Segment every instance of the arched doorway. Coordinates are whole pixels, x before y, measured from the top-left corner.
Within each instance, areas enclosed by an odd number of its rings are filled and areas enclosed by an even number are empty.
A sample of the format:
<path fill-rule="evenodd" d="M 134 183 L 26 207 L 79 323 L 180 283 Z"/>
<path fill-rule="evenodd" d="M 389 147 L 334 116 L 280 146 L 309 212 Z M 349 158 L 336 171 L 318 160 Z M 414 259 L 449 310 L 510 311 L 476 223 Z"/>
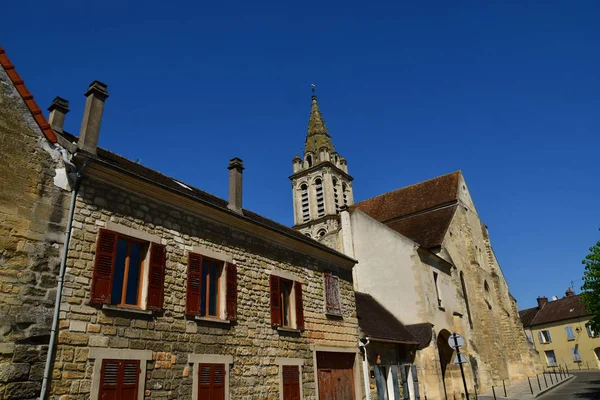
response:
<path fill-rule="evenodd" d="M 454 351 L 448 344 L 448 339 L 450 335 L 450 332 L 446 330 L 443 330 L 439 332 L 437 339 L 437 347 L 439 355 L 440 364 L 441 370 L 441 377 L 444 390 L 444 395 L 446 399 L 447 397 L 446 378 L 448 374 L 448 370 L 452 362 Z"/>

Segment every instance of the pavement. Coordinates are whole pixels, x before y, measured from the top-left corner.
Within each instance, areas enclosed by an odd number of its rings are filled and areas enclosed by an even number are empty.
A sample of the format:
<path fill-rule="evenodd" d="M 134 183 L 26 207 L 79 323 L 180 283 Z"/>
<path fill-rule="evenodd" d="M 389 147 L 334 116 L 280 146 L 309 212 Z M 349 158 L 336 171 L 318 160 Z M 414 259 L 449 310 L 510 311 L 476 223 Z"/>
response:
<path fill-rule="evenodd" d="M 600 400 L 600 371 L 596 370 L 597 371 L 590 371 L 572 372 L 575 378 L 557 387 L 538 397 L 539 400 Z"/>
<path fill-rule="evenodd" d="M 575 379 L 574 374 L 558 376 L 558 381 L 553 373 L 551 378 L 547 373 L 545 381 L 543 376 L 539 376 L 540 381 L 539 385 L 536 376 L 530 378 L 531 386 L 529 384 L 528 380 L 520 381 L 511 381 L 506 387 L 507 397 L 504 397 L 504 390 L 501 384 L 495 388 L 495 398 L 491 389 L 477 398 L 480 400 L 521 400 L 544 399 L 544 394 L 550 391 L 559 390 L 556 388 L 563 385 L 567 385 L 570 380 Z M 600 400 L 600 397 L 595 399 Z M 564 400 L 564 398 L 559 399 Z"/>

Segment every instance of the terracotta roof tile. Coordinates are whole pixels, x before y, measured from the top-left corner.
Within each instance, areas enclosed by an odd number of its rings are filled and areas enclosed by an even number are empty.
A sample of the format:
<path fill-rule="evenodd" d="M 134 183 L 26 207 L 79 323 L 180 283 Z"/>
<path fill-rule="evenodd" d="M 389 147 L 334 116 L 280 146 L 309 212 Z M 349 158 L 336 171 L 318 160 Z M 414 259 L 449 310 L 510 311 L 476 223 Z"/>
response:
<path fill-rule="evenodd" d="M 442 245 L 444 237 L 456 210 L 458 206 L 454 205 L 452 206 L 440 209 L 398 220 L 387 224 L 390 228 L 413 240 L 421 246 L 428 249 Z"/>
<path fill-rule="evenodd" d="M 537 306 L 533 308 L 527 309 L 519 311 L 519 316 L 524 327 L 528 327 L 531 326 L 531 323 L 535 317 L 538 311 L 538 310 Z"/>
<path fill-rule="evenodd" d="M 355 292 L 356 306 L 359 325 L 363 332 L 372 339 L 376 339 L 387 340 L 399 343 L 419 344 L 417 340 L 398 319 L 371 296 L 365 293 Z"/>
<path fill-rule="evenodd" d="M 579 295 L 572 296 L 568 296 L 561 299 L 545 303 L 541 310 L 536 307 L 520 311 L 519 314 L 525 328 L 526 327 L 545 324 L 592 315 L 586 311 L 585 304 L 581 301 Z"/>
<path fill-rule="evenodd" d="M 10 61 L 4 49 L 0 46 L 0 64 L 4 69 L 27 106 L 37 124 L 45 136 L 50 142 L 55 143 L 57 142 L 57 137 L 35 101 L 32 94 L 30 93 L 25 84 L 17 72 L 14 66 Z"/>

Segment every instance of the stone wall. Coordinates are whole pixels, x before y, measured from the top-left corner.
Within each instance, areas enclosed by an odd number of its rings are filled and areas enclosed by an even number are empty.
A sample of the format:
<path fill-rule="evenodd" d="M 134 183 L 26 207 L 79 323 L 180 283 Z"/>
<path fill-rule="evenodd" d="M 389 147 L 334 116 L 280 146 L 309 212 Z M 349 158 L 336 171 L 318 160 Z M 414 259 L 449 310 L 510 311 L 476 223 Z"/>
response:
<path fill-rule="evenodd" d="M 136 349 L 152 351 L 153 361 L 148 362 L 144 396 L 153 399 L 191 398 L 193 379 L 188 354 L 216 354 L 233 356 L 230 379 L 230 394 L 237 399 L 279 399 L 279 380 L 276 357 L 303 358 L 302 376 L 304 399 L 316 399 L 312 345 L 357 348 L 358 332 L 351 271 L 339 270 L 343 319 L 326 318 L 323 289 L 323 270 L 338 268 L 264 239 L 138 195 L 93 179 L 84 182 L 77 204 L 73 235 L 69 251 L 68 265 L 61 315 L 58 351 L 53 373 L 52 393 L 59 399 L 87 399 L 90 395 L 95 360 L 89 357 L 90 348 Z M 88 304 L 98 229 L 107 225 L 109 221 L 160 237 L 167 250 L 167 254 L 163 312 L 150 316 L 99 309 Z M 238 322 L 231 325 L 192 320 L 185 318 L 187 254 L 195 245 L 231 255 L 238 268 Z M 269 275 L 273 268 L 290 273 L 303 280 L 305 330 L 300 333 L 285 333 L 274 330 L 270 323 L 269 292 Z"/>
<path fill-rule="evenodd" d="M 0 159 L 0 399 L 33 399 L 39 395 L 52 317 L 61 247 L 64 236 L 66 215 L 70 193 L 55 186 L 56 170 L 61 164 L 59 151 L 48 143 L 3 69 L 0 67 Z"/>

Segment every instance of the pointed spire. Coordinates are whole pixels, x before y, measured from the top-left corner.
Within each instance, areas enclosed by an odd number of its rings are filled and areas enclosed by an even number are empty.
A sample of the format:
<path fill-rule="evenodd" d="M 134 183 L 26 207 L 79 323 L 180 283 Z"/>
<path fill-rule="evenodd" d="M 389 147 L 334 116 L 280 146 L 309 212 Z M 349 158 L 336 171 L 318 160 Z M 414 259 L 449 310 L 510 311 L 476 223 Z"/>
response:
<path fill-rule="evenodd" d="M 322 147 L 326 147 L 333 152 L 334 148 L 318 105 L 316 93 L 316 88 L 314 84 L 311 84 L 312 96 L 311 112 L 309 120 L 306 141 L 305 152 L 310 151 L 315 153 Z"/>

